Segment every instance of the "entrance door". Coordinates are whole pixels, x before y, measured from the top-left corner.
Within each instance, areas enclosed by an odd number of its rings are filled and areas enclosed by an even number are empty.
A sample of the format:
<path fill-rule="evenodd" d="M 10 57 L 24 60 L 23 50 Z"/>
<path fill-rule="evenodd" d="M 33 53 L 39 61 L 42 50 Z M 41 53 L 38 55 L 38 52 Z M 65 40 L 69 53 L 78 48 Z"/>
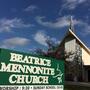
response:
<path fill-rule="evenodd" d="M 90 70 L 88 70 L 88 82 L 90 82 Z"/>

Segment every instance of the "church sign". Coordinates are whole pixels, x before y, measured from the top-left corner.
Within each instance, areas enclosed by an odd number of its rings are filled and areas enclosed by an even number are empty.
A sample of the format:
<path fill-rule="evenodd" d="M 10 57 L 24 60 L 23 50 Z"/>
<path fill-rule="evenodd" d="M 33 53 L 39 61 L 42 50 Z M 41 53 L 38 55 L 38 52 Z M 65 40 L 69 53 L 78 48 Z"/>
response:
<path fill-rule="evenodd" d="M 0 49 L 0 88 L 15 88 L 14 90 L 63 90 L 64 86 L 64 62 L 61 60 L 57 60 L 53 58 L 49 58 L 41 56 L 33 55 L 25 53 L 23 53 L 15 51 L 3 49 Z M 10 89 L 6 89 L 8 90 Z"/>

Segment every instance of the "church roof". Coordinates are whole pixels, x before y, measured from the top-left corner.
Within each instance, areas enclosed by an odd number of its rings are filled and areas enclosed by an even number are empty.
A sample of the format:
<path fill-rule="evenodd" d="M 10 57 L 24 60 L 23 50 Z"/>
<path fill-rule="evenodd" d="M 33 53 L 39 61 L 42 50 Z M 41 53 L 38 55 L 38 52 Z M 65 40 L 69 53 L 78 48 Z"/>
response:
<path fill-rule="evenodd" d="M 74 32 L 73 32 L 70 28 L 61 42 L 60 45 L 62 44 L 67 37 L 69 35 L 73 36 L 79 43 L 81 47 L 82 46 L 90 55 L 90 49 L 80 40 Z"/>

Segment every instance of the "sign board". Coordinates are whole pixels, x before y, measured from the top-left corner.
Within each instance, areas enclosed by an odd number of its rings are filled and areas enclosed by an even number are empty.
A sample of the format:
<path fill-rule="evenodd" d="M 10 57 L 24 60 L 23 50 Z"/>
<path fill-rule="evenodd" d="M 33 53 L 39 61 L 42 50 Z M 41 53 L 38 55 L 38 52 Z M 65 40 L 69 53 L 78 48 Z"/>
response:
<path fill-rule="evenodd" d="M 61 60 L 57 60 L 53 58 L 49 58 L 41 56 L 33 55 L 27 53 L 23 53 L 15 51 L 3 49 L 0 49 L 0 88 L 14 88 L 13 90 L 63 90 L 64 86 L 64 62 Z M 8 90 L 10 89 L 6 89 Z"/>

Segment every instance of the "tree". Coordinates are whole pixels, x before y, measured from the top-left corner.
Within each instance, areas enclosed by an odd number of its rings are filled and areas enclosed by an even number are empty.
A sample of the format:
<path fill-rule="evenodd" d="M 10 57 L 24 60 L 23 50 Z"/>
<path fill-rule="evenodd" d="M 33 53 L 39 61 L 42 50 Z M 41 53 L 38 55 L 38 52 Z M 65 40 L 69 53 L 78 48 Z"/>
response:
<path fill-rule="evenodd" d="M 60 46 L 52 41 L 53 40 L 47 39 L 46 41 L 48 48 L 48 50 L 46 52 L 41 49 L 38 49 L 36 50 L 37 54 L 42 55 L 49 57 L 52 57 L 58 59 L 66 61 L 65 62 L 65 78 L 66 80 L 70 80 L 77 81 L 82 79 L 82 67 L 83 69 L 82 65 L 81 50 L 80 46 L 77 44 L 76 49 L 76 51 L 72 52 L 73 51 L 69 52 L 66 52 L 64 49 L 64 45 Z"/>
<path fill-rule="evenodd" d="M 65 58 L 66 62 L 65 64 L 66 70 L 65 72 L 66 76 L 67 81 L 68 80 L 81 81 L 82 79 L 82 62 L 81 53 L 81 49 L 79 45 L 77 43 L 76 50 L 75 52 L 69 52 L 65 54 Z"/>
<path fill-rule="evenodd" d="M 35 53 L 39 55 L 45 55 L 45 51 L 39 48 L 35 50 Z"/>

